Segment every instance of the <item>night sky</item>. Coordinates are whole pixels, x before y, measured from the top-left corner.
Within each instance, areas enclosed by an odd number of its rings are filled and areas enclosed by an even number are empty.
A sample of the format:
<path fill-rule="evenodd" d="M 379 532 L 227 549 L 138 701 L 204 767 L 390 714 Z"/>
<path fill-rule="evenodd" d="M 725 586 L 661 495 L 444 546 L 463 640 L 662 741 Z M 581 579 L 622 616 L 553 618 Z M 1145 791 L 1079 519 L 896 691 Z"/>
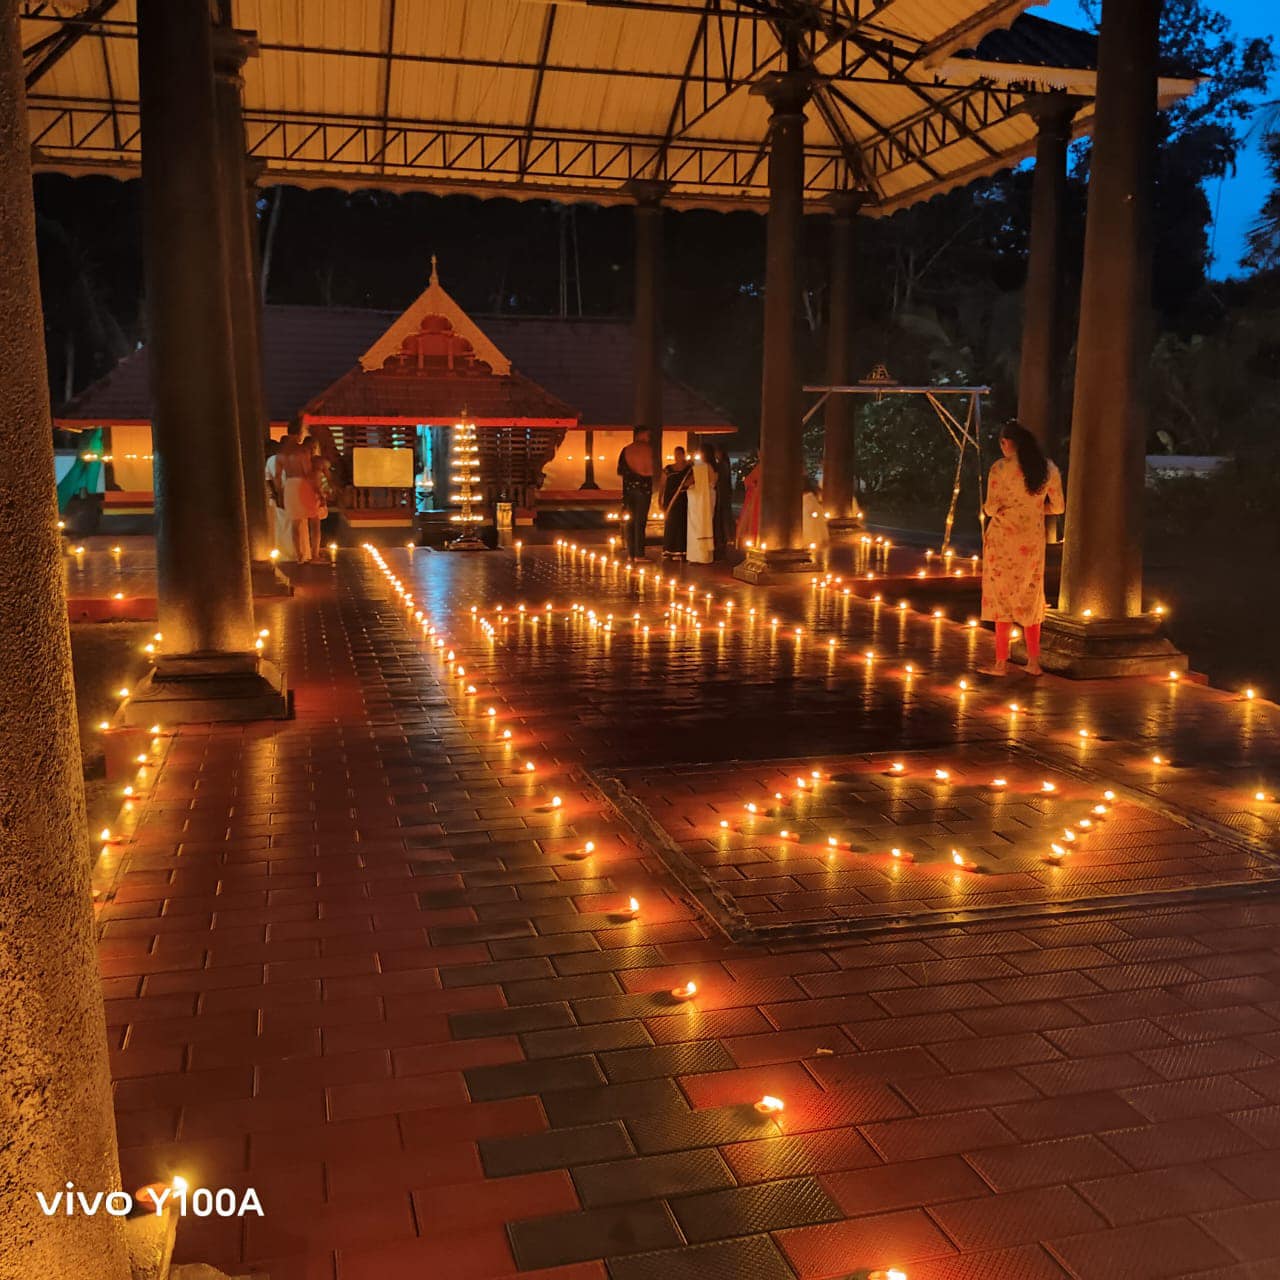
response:
<path fill-rule="evenodd" d="M 1256 219 L 1269 187 L 1267 170 L 1255 137 L 1241 152 L 1236 173 L 1211 184 L 1208 193 L 1211 206 L 1218 210 L 1214 247 L 1215 255 L 1210 274 L 1219 278 L 1239 273 L 1239 260 L 1244 251 L 1246 234 Z M 1280 3 L 1276 0 L 1215 0 L 1217 8 L 1229 16 L 1238 34 L 1244 36 L 1273 35 L 1280 53 Z M 1078 0 L 1049 0 L 1048 4 L 1028 10 L 1033 14 L 1072 26 L 1085 26 Z M 1280 99 L 1280 72 L 1273 75 L 1267 99 Z"/>

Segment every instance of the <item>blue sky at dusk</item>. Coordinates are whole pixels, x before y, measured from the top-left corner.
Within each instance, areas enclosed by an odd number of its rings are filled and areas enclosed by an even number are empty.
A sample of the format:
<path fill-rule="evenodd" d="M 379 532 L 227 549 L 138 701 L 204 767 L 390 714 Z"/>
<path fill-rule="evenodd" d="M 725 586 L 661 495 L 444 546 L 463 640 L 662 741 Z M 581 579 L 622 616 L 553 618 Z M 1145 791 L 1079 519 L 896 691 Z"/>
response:
<path fill-rule="evenodd" d="M 1239 260 L 1244 250 L 1247 231 L 1256 219 L 1269 187 L 1269 181 L 1261 150 L 1254 139 L 1240 153 L 1236 173 L 1211 184 L 1208 193 L 1211 207 L 1217 207 L 1216 235 L 1214 240 L 1215 260 L 1210 273 L 1218 278 L 1239 273 Z M 1280 0 L 1209 0 L 1214 6 L 1227 15 L 1239 36 L 1272 35 L 1280 55 Z M 1051 0 L 1048 4 L 1032 7 L 1029 13 L 1076 27 L 1087 25 L 1077 0 Z M 1280 100 L 1280 74 L 1274 74 L 1267 98 Z"/>

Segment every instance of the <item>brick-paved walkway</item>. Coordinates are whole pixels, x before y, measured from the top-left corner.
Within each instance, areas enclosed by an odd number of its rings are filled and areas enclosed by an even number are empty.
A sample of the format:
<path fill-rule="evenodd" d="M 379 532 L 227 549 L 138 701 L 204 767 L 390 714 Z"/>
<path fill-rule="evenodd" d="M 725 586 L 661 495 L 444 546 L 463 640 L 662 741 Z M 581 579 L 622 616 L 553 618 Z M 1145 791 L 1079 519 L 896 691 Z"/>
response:
<path fill-rule="evenodd" d="M 185 1220 L 178 1256 L 284 1280 L 543 1275 L 565 1280 L 849 1276 L 896 1264 L 915 1280 L 1276 1276 L 1280 1266 L 1280 900 L 1192 884 L 1199 897 L 1076 916 L 934 924 L 868 940 L 731 944 L 591 780 L 602 772 L 732 760 L 803 760 L 822 770 L 862 753 L 1027 748 L 1116 783 L 1138 806 L 1195 815 L 1201 861 L 1249 859 L 1258 880 L 1280 842 L 1280 810 L 1270 798 L 1280 774 L 1280 712 L 1272 704 L 1187 685 L 984 684 L 971 670 L 989 652 L 986 636 L 960 625 L 799 585 L 761 591 L 686 570 L 710 616 L 663 629 L 668 588 L 563 550 L 526 548 L 520 555 L 386 554 L 447 640 L 438 650 L 363 552 L 299 573 L 299 594 L 265 611 L 297 695 L 293 723 L 180 733 L 136 806 L 137 826 L 100 919 L 126 1184 L 180 1172 L 196 1185 L 257 1188 L 266 1218 Z M 778 1117 L 759 1116 L 751 1104 L 766 1093 L 786 1102 Z"/>

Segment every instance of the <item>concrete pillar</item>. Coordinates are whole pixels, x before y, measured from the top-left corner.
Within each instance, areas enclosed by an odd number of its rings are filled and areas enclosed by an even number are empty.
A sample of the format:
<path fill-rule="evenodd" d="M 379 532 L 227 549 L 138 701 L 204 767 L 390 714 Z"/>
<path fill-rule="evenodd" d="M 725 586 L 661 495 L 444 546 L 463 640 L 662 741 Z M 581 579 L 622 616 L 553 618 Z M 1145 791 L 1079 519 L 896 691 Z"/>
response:
<path fill-rule="evenodd" d="M 827 382 L 831 385 L 846 385 L 855 380 L 851 366 L 850 344 L 853 258 L 855 243 L 855 217 L 863 199 L 860 193 L 850 192 L 837 197 L 833 204 L 831 235 L 830 300 L 827 331 Z M 846 395 L 829 396 L 824 408 L 823 506 L 830 515 L 833 529 L 858 525 L 859 506 L 857 497 L 855 428 L 858 400 Z"/>
<path fill-rule="evenodd" d="M 797 321 L 801 225 L 803 213 L 805 107 L 813 91 L 813 75 L 805 70 L 795 69 L 770 75 L 752 87 L 770 104 L 769 149 L 770 198 L 767 224 L 763 370 L 760 433 L 761 497 L 760 542 L 734 570 L 735 576 L 757 583 L 774 573 L 811 570 L 814 566 L 803 539 L 803 466 Z"/>
<path fill-rule="evenodd" d="M 1145 373 L 1150 351 L 1151 220 L 1156 142 L 1158 32 L 1161 0 L 1104 0 L 1099 41 L 1099 60 L 1070 455 L 1068 504 L 1060 602 L 1045 631 L 1044 667 L 1079 676 L 1151 673 L 1186 665 L 1160 632 L 1159 619 L 1142 611 L 1142 516 L 1147 415 Z"/>
<path fill-rule="evenodd" d="M 1038 132 L 1032 195 L 1029 257 L 1024 299 L 1024 314 L 1019 381 L 1018 418 L 1051 454 L 1056 446 L 1065 414 L 1062 393 L 1062 367 L 1067 348 L 1063 280 L 1063 249 L 1068 148 L 1071 136 L 1071 121 L 1084 100 L 1061 91 L 1027 96 L 1023 109 L 1036 121 Z"/>
<path fill-rule="evenodd" d="M 0 311 L 6 331 L 0 350 L 0 730 L 0 1069 L 0 1275 L 65 1280 L 128 1280 L 130 1271 L 122 1222 L 108 1214 L 44 1217 L 35 1192 L 51 1198 L 71 1183 L 90 1194 L 120 1189 L 102 999 L 94 950 L 89 853 L 53 473 L 52 434 L 35 243 L 30 154 L 17 0 L 0 0 Z"/>
<path fill-rule="evenodd" d="M 242 105 L 243 82 L 241 73 L 245 60 L 256 52 L 256 41 L 249 35 L 220 25 L 213 32 L 214 67 L 219 156 L 227 262 L 227 287 L 230 310 L 232 351 L 235 372 L 237 417 L 247 534 L 251 560 L 270 567 L 270 553 L 274 545 L 274 531 L 265 493 L 264 477 L 267 422 L 262 376 L 256 258 L 251 233 L 248 175 Z"/>
<path fill-rule="evenodd" d="M 151 386 L 156 465 L 157 573 L 163 656 L 120 713 L 123 722 L 253 719 L 286 713 L 278 672 L 256 657 L 237 402 L 238 394 L 228 293 L 229 259 L 225 244 L 224 185 L 220 169 L 212 62 L 212 30 L 208 0 L 138 0 L 139 111 L 142 129 L 142 198 Z"/>
<path fill-rule="evenodd" d="M 633 425 L 650 429 L 655 478 L 660 472 L 663 462 L 662 425 L 661 288 L 662 252 L 662 199 L 668 189 L 668 183 L 638 180 L 628 184 L 627 189 L 635 199 L 635 256 L 634 365 L 635 409 Z"/>

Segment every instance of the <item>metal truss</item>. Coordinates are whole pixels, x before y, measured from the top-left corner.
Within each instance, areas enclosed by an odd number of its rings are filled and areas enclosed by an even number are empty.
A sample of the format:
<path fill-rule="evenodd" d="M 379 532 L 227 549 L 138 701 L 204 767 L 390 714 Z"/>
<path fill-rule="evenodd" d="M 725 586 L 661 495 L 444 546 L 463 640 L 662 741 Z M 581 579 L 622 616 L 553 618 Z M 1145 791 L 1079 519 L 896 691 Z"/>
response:
<path fill-rule="evenodd" d="M 246 110 L 249 155 L 261 163 L 264 183 L 330 174 L 340 184 L 478 190 L 615 199 L 626 182 L 651 179 L 670 185 L 670 203 L 759 204 L 767 198 L 766 139 L 745 141 L 703 136 L 718 106 L 789 63 L 809 67 L 819 78 L 813 106 L 835 142 L 806 146 L 806 199 L 815 204 L 850 188 L 864 191 L 871 205 L 895 206 L 897 197 L 885 198 L 885 179 L 915 165 L 922 173 L 909 185 L 914 198 L 950 181 L 955 166 L 933 164 L 939 153 L 968 140 L 982 156 L 978 166 L 998 167 L 999 153 L 982 135 L 1014 109 L 1022 95 L 1011 85 L 945 83 L 925 70 L 922 61 L 957 33 L 943 32 L 928 43 L 892 28 L 896 0 L 585 0 L 586 6 L 620 11 L 679 14 L 690 20 L 691 41 L 681 71 L 641 71 L 570 63 L 552 58 L 555 5 L 548 7 L 537 59 L 523 62 L 396 51 L 394 0 L 379 48 L 357 50 L 261 41 L 259 51 L 375 59 L 381 66 L 378 111 L 364 117 Z M 25 47 L 30 125 L 36 168 L 137 172 L 141 161 L 137 102 L 76 99 L 41 93 L 41 79 L 83 37 L 107 40 L 136 40 L 136 25 L 111 13 L 117 0 L 90 0 L 74 18 L 38 0 L 22 0 L 21 14 L 40 35 Z M 495 125 L 393 118 L 389 111 L 396 70 L 425 65 L 532 71 L 533 87 L 522 120 Z M 671 101 L 664 131 L 645 135 L 547 128 L 538 118 L 547 75 L 601 76 L 646 81 Z M 888 85 L 908 91 L 920 105 L 911 117 L 887 122 L 874 118 L 860 101 L 860 84 Z"/>

